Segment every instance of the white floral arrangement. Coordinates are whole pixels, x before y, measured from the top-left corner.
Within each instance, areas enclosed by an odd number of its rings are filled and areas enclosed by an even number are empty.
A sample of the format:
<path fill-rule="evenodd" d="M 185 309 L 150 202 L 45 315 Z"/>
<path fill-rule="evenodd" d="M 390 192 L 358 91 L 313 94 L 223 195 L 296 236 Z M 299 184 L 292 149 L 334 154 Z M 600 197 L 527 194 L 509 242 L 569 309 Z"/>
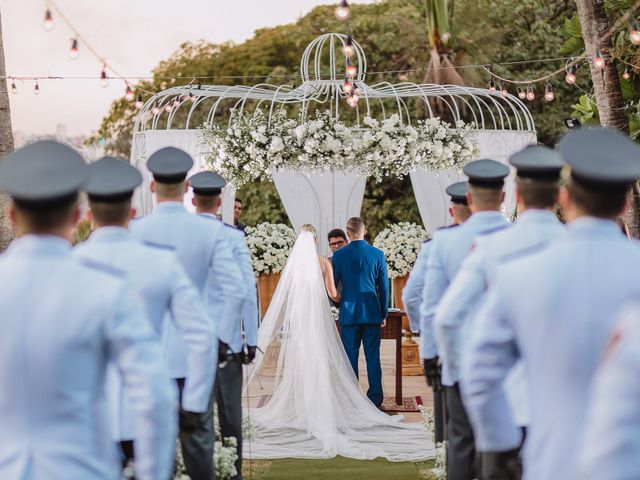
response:
<path fill-rule="evenodd" d="M 430 480 L 445 480 L 447 476 L 446 455 L 447 445 L 447 441 L 435 443 L 435 418 L 431 409 L 420 404 L 418 407 L 422 416 L 422 422 L 426 429 L 431 442 L 435 444 L 435 465 L 426 472 Z"/>
<path fill-rule="evenodd" d="M 340 311 L 339 308 L 332 305 L 331 307 L 331 311 L 334 322 L 338 322 L 339 320 Z"/>
<path fill-rule="evenodd" d="M 227 480 L 233 478 L 238 474 L 235 463 L 238 458 L 237 451 L 237 439 L 234 437 L 222 437 L 217 412 L 217 405 L 214 405 L 214 418 L 215 438 L 213 459 L 216 471 L 216 478 L 220 480 Z M 176 457 L 174 465 L 173 480 L 191 480 L 187 474 L 181 450 L 180 442 L 177 440 L 176 453 Z M 250 421 L 248 416 L 243 416 L 242 429 L 243 442 L 249 442 L 253 439 L 254 433 L 254 426 Z"/>
<path fill-rule="evenodd" d="M 354 171 L 365 176 L 372 175 L 379 181 L 386 176 L 402 177 L 419 168 L 435 171 L 452 168 L 459 170 L 479 154 L 477 139 L 473 132 L 474 125 L 459 121 L 453 127 L 437 118 L 419 121 L 414 125 L 403 125 L 399 115 L 395 114 L 381 121 L 368 117 L 363 119 L 364 127 L 351 128 L 340 121 L 329 111 L 317 112 L 314 118 L 289 119 L 283 109 L 276 110 L 269 119 L 262 109 L 257 109 L 253 114 L 233 112 L 228 127 L 207 123 L 200 127 L 200 134 L 207 151 L 204 155 L 207 165 L 238 187 L 255 180 L 270 180 L 275 169 L 299 170 L 309 174 L 335 170 Z"/>
<path fill-rule="evenodd" d="M 286 225 L 282 224 L 274 224 L 265 222 L 253 227 L 246 227 L 246 241 L 252 256 L 254 273 L 257 275 L 264 274 L 269 274 L 281 272 L 284 268 L 290 251 L 295 243 L 296 237 L 295 231 Z"/>
<path fill-rule="evenodd" d="M 420 226 L 414 223 L 405 222 L 401 222 L 397 224 L 393 224 L 381 231 L 375 239 L 373 245 L 383 251 L 385 255 L 389 275 L 392 279 L 404 276 L 410 273 L 420 251 L 423 242 L 430 238 L 429 234 Z"/>

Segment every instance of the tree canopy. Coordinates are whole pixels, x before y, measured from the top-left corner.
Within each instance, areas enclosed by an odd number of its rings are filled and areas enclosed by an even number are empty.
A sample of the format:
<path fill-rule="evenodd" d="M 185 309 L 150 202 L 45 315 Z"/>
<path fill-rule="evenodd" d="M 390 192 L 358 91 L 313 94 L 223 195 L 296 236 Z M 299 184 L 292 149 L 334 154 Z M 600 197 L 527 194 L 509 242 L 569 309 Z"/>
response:
<path fill-rule="evenodd" d="M 572 0 L 450 0 L 448 4 L 450 19 L 451 40 L 447 43 L 451 58 L 467 85 L 487 87 L 489 79 L 485 70 L 468 66 L 493 63 L 495 73 L 510 79 L 535 78 L 559 68 L 563 64 L 525 61 L 558 57 L 566 37 L 559 28 L 576 13 Z M 168 59 L 159 63 L 153 72 L 153 79 L 139 83 L 142 89 L 153 92 L 190 83 L 194 77 L 209 77 L 203 84 L 231 85 L 236 84 L 251 85 L 265 81 L 274 84 L 291 84 L 298 80 L 300 57 L 306 45 L 321 33 L 344 32 L 345 25 L 334 17 L 333 4 L 315 8 L 294 23 L 258 30 L 246 42 L 214 44 L 204 40 L 182 44 Z M 424 81 L 429 60 L 428 3 L 424 0 L 383 0 L 378 3 L 352 6 L 350 24 L 353 36 L 362 46 L 367 56 L 368 66 L 367 84 L 383 80 L 393 82 L 408 80 L 420 83 Z M 386 178 L 379 185 L 370 179 L 365 195 L 363 215 L 373 236 L 389 223 L 420 220 L 409 179 Z M 528 104 L 537 126 L 539 142 L 553 144 L 564 128 L 563 120 L 571 114 L 571 106 L 579 99 L 579 91 L 565 84 L 561 74 L 553 83 L 557 101 L 548 103 L 543 100 L 544 84 L 538 85 L 537 100 Z M 133 124 L 137 112 L 134 105 L 123 97 L 114 102 L 91 141 L 104 140 L 109 153 L 129 157 Z M 239 193 L 245 204 L 244 223 L 253 224 L 260 221 L 287 221 L 275 187 L 268 182 L 246 185 Z M 393 71 L 387 75 L 374 72 Z M 507 87 L 515 94 L 513 85 Z M 196 118 L 196 124 L 205 120 Z"/>

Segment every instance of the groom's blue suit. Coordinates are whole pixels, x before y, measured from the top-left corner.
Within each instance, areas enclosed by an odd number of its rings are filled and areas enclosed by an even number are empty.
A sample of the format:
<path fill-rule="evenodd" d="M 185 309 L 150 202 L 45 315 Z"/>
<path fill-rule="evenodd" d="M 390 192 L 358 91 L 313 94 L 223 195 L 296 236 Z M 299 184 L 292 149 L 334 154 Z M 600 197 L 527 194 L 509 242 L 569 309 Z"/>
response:
<path fill-rule="evenodd" d="M 388 281 L 385 257 L 382 251 L 371 246 L 363 240 L 356 240 L 336 251 L 332 258 L 335 284 L 342 286 L 342 295 L 340 303 L 340 315 L 339 319 L 343 344 L 357 377 L 360 345 L 363 344 L 366 360 L 369 385 L 367 396 L 378 407 L 383 401 L 382 376 L 380 360 L 381 324 L 386 318 L 388 313 Z"/>

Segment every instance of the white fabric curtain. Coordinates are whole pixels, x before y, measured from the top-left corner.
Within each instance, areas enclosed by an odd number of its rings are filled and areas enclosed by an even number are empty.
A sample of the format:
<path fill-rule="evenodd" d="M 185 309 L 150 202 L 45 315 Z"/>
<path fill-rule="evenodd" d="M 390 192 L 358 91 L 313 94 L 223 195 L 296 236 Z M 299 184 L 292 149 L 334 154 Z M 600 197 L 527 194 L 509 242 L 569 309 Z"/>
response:
<path fill-rule="evenodd" d="M 345 228 L 346 221 L 351 217 L 360 215 L 366 183 L 366 177 L 344 172 L 331 172 L 309 175 L 291 171 L 280 170 L 273 173 L 274 182 L 293 227 L 298 231 L 303 224 L 309 223 L 314 225 L 318 233 L 320 252 L 325 256 L 328 252 L 328 246 L 326 236 L 332 228 Z"/>
<path fill-rule="evenodd" d="M 133 203 L 139 217 L 152 211 L 156 201 L 150 190 L 152 176 L 146 167 L 146 163 L 150 155 L 162 148 L 171 146 L 184 150 L 193 157 L 194 164 L 188 175 L 189 177 L 205 168 L 202 152 L 202 147 L 198 131 L 193 129 L 188 130 L 180 129 L 173 130 L 152 130 L 136 133 L 133 138 L 131 157 L 131 163 L 143 174 L 143 184 L 135 193 Z M 223 219 L 226 223 L 233 224 L 233 212 L 235 193 L 233 188 L 227 188 L 223 194 L 222 201 L 222 211 Z M 194 210 L 191 202 L 192 194 L 190 190 L 185 196 L 184 203 L 190 211 Z"/>
<path fill-rule="evenodd" d="M 431 234 L 441 227 L 450 225 L 452 220 L 448 213 L 449 199 L 445 192 L 446 187 L 452 183 L 467 179 L 464 175 L 453 170 L 434 173 L 421 169 L 411 174 L 412 184 L 422 220 L 426 230 Z M 480 158 L 489 158 L 508 165 L 508 160 L 511 155 L 528 145 L 536 143 L 536 136 L 535 132 L 485 130 L 477 132 L 480 154 Z M 505 214 L 510 217 L 515 210 L 516 204 L 514 178 L 513 170 L 506 182 L 504 209 Z"/>

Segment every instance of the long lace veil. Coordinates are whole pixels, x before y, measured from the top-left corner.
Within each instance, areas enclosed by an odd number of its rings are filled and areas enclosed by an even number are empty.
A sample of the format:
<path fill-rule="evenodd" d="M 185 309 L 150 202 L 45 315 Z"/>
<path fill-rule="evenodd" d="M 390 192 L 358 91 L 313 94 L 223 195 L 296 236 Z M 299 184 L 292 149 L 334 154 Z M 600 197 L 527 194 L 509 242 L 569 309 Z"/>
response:
<path fill-rule="evenodd" d="M 249 369 L 245 393 L 252 401 L 253 406 L 248 413 L 255 428 L 254 438 L 244 447 L 245 456 L 256 458 L 327 458 L 339 455 L 362 459 L 384 457 L 392 461 L 415 461 L 433 457 L 434 449 L 422 424 L 402 423 L 402 417 L 392 417 L 378 410 L 363 393 L 346 355 L 333 319 L 319 263 L 314 236 L 309 232 L 303 231 L 294 245 L 259 331 L 258 344 L 260 351 L 255 362 Z"/>

